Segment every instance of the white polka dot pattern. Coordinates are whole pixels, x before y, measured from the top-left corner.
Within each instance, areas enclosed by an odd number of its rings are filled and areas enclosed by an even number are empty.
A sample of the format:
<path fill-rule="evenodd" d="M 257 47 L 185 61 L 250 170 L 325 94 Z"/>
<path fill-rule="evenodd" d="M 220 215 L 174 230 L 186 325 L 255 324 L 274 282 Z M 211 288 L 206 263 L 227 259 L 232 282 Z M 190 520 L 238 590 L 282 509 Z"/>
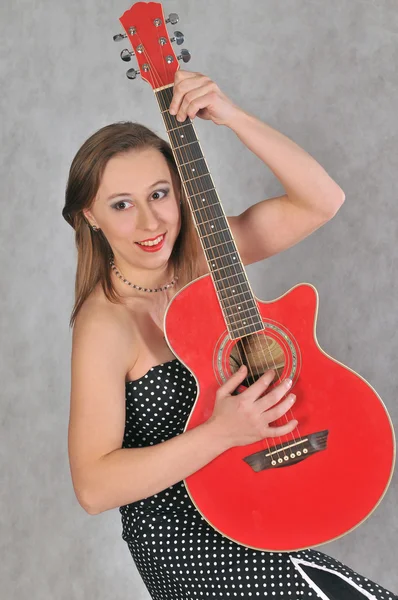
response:
<path fill-rule="evenodd" d="M 356 600 L 360 597 L 381 600 L 397 599 L 395 595 L 358 574 L 338 561 L 318 551 L 308 550 L 290 554 L 261 552 L 239 545 L 218 533 L 204 520 L 192 503 L 182 481 L 157 494 L 139 501 L 120 507 L 123 529 L 122 537 L 126 542 L 152 600 L 225 600 L 235 598 L 249 600 L 260 598 L 294 600 L 306 598 L 336 598 L 333 594 L 327 595 L 327 589 L 322 592 L 301 572 L 300 561 L 325 570 L 331 570 L 353 583 L 352 593 L 345 597 Z M 192 375 L 176 358 L 150 369 L 142 378 L 126 383 L 126 420 L 123 447 L 143 447 L 157 444 L 182 433 L 196 397 L 196 382 Z"/>

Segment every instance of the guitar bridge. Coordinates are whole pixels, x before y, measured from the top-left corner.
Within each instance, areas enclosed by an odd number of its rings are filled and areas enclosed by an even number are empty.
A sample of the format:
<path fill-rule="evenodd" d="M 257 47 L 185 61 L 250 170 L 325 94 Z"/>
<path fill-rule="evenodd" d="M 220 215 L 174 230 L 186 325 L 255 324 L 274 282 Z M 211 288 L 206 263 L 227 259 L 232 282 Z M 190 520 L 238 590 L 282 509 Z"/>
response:
<path fill-rule="evenodd" d="M 328 430 L 324 430 L 300 437 L 282 444 L 279 444 L 247 456 L 243 460 L 256 472 L 268 469 L 286 467 L 298 463 L 312 455 L 327 448 Z"/>

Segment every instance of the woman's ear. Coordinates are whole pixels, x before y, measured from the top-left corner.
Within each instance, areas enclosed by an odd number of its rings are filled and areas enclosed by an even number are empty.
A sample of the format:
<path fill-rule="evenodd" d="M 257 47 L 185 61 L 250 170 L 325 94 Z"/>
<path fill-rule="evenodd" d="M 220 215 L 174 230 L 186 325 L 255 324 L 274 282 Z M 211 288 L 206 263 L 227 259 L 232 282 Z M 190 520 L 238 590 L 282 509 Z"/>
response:
<path fill-rule="evenodd" d="M 83 209 L 82 212 L 84 217 L 88 224 L 92 226 L 96 224 L 91 212 L 90 209 Z"/>

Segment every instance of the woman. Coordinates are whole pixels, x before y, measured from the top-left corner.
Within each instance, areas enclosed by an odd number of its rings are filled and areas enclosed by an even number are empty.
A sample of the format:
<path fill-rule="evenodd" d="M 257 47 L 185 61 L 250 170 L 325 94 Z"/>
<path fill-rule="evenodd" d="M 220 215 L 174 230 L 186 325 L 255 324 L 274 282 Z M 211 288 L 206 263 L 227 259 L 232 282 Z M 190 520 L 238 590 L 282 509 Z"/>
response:
<path fill-rule="evenodd" d="M 175 358 L 165 340 L 162 329 L 165 309 L 174 294 L 191 280 L 207 272 L 207 264 L 197 236 L 169 145 L 142 125 L 123 122 L 102 128 L 85 142 L 74 159 L 70 170 L 63 216 L 75 228 L 78 256 L 75 305 L 73 310 L 72 381 L 69 444 L 71 471 L 77 500 L 90 515 L 120 506 L 124 538 L 153 600 L 179 600 L 272 597 L 344 599 L 367 598 L 393 599 L 394 595 L 316 550 L 285 554 L 261 552 L 238 545 L 211 528 L 194 507 L 187 494 L 182 480 L 229 448 L 291 432 L 297 424 L 296 420 L 279 427 L 269 425 L 289 410 L 295 395 L 287 395 L 289 380 L 267 391 L 275 372 L 269 371 L 239 396 L 231 394 L 247 376 L 244 368 L 236 373 L 218 390 L 214 412 L 208 421 L 184 434 L 184 427 L 196 397 L 195 381 L 189 371 Z M 344 193 L 315 160 L 286 137 L 238 108 L 205 75 L 178 70 L 170 112 L 180 121 L 197 116 L 230 127 L 248 148 L 263 160 L 283 184 L 287 194 L 253 205 L 240 215 L 228 219 L 244 264 L 256 262 L 292 246 L 331 219 L 344 201 Z"/>

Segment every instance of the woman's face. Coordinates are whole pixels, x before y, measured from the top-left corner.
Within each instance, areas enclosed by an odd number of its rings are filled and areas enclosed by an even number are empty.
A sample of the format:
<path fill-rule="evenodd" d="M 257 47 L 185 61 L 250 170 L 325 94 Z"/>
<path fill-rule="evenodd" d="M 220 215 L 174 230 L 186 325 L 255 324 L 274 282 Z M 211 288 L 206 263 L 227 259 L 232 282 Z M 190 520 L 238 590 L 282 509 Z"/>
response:
<path fill-rule="evenodd" d="M 141 150 L 135 150 L 118 155 L 109 160 L 105 168 L 95 201 L 90 209 L 82 211 L 90 222 L 100 228 L 107 239 L 115 255 L 115 261 L 121 268 L 126 263 L 133 269 L 141 270 L 165 268 L 180 230 L 181 223 L 179 201 L 179 195 L 174 178 L 166 160 L 159 150 L 151 148 Z M 156 240 L 161 242 L 154 246 L 140 245 L 139 242 Z"/>

